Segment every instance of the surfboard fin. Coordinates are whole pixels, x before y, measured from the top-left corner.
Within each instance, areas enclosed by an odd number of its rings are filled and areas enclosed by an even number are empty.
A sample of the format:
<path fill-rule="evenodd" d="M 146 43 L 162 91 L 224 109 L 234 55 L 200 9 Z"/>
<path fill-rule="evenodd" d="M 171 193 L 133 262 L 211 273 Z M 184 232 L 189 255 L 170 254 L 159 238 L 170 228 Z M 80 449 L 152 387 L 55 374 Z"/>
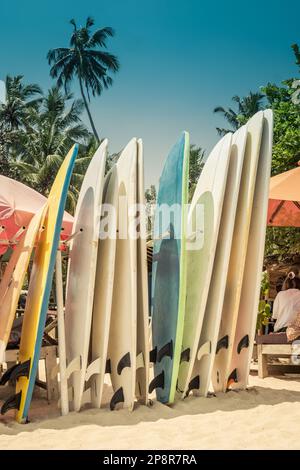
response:
<path fill-rule="evenodd" d="M 128 352 L 121 358 L 117 366 L 117 371 L 118 375 L 122 375 L 121 374 L 124 368 L 128 367 L 132 367 L 131 366 L 130 352 Z"/>
<path fill-rule="evenodd" d="M 229 343 L 229 336 L 227 335 L 223 337 L 218 341 L 216 349 L 216 355 L 222 349 L 228 349 Z"/>
<path fill-rule="evenodd" d="M 81 364 L 81 356 L 78 356 L 71 360 L 66 369 L 67 379 L 69 379 L 71 375 L 72 374 L 81 370 L 82 365 Z"/>
<path fill-rule="evenodd" d="M 189 348 L 185 349 L 185 350 L 181 352 L 180 363 L 185 362 L 189 362 L 190 360 L 190 348 Z"/>
<path fill-rule="evenodd" d="M 192 390 L 198 390 L 200 387 L 200 377 L 201 376 L 197 375 L 190 381 L 188 387 L 185 397 L 186 398 Z"/>
<path fill-rule="evenodd" d="M 1 414 L 4 415 L 8 410 L 13 409 L 19 410 L 21 401 L 22 391 L 19 392 L 19 393 L 12 396 L 5 401 L 1 408 Z"/>
<path fill-rule="evenodd" d="M 172 360 L 173 356 L 173 341 L 171 340 L 170 342 L 166 344 L 158 351 L 157 356 L 157 362 L 159 363 L 165 357 L 170 357 Z"/>
<path fill-rule="evenodd" d="M 234 369 L 231 373 L 228 378 L 227 385 L 227 389 L 229 388 L 231 384 L 236 383 L 238 382 L 237 369 Z"/>
<path fill-rule="evenodd" d="M 90 364 L 89 365 L 86 370 L 85 381 L 88 381 L 93 375 L 98 374 L 100 373 L 101 363 L 101 358 L 97 358 Z"/>
<path fill-rule="evenodd" d="M 108 359 L 106 361 L 105 373 L 111 373 L 111 361 L 112 360 Z"/>
<path fill-rule="evenodd" d="M 138 354 L 136 358 L 136 370 L 140 369 L 145 367 L 145 364 L 143 352 L 142 352 Z"/>
<path fill-rule="evenodd" d="M 123 387 L 120 387 L 114 394 L 110 402 L 110 409 L 113 411 L 118 403 L 124 402 L 124 398 Z"/>
<path fill-rule="evenodd" d="M 199 362 L 203 357 L 211 354 L 211 343 L 210 341 L 206 341 L 208 342 L 202 344 L 197 353 L 197 358 Z"/>
<path fill-rule="evenodd" d="M 149 358 L 150 362 L 155 363 L 156 363 L 157 359 L 157 345 L 155 348 L 151 350 L 149 354 Z"/>
<path fill-rule="evenodd" d="M 31 361 L 30 359 L 22 363 L 19 363 L 13 366 L 4 373 L 0 381 L 0 385 L 4 385 L 10 380 L 15 380 L 19 377 L 24 376 L 28 378 L 29 377 L 30 365 Z"/>
<path fill-rule="evenodd" d="M 149 393 L 152 393 L 154 389 L 159 388 L 165 389 L 164 388 L 164 372 L 163 370 L 160 374 L 155 377 L 154 378 L 150 383 L 149 386 Z"/>
<path fill-rule="evenodd" d="M 15 365 L 8 369 L 6 371 L 2 376 L 0 380 L 0 385 L 5 385 L 10 379 L 12 373 L 14 369 L 18 367 L 19 364 L 15 364 Z"/>
<path fill-rule="evenodd" d="M 238 344 L 237 349 L 238 354 L 240 354 L 242 349 L 244 348 L 248 348 L 249 346 L 249 336 L 247 335 L 245 335 L 240 341 Z"/>

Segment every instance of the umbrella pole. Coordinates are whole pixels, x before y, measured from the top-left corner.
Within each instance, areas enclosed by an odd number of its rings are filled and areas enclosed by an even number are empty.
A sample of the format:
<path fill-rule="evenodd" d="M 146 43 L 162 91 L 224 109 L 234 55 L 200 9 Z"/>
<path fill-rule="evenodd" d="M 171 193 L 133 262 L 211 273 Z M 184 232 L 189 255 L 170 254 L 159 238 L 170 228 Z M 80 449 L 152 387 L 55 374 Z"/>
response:
<path fill-rule="evenodd" d="M 58 349 L 59 359 L 60 381 L 60 398 L 61 414 L 66 416 L 69 412 L 68 389 L 67 377 L 66 362 L 66 352 L 65 329 L 64 315 L 63 294 L 62 262 L 61 250 L 58 249 L 56 259 L 56 291 L 57 309 L 58 331 Z"/>

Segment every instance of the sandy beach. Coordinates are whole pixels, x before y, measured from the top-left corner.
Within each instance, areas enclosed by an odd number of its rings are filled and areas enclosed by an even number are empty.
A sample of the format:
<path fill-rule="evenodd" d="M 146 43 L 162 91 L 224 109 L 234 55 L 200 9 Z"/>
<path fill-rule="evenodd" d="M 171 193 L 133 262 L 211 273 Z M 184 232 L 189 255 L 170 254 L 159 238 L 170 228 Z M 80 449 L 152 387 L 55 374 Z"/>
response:
<path fill-rule="evenodd" d="M 300 449 L 300 376 L 289 375 L 259 379 L 254 372 L 250 379 L 249 390 L 240 392 L 231 392 L 207 398 L 191 397 L 171 408 L 160 404 L 155 401 L 151 407 L 137 405 L 136 409 L 131 413 L 125 410 L 111 412 L 107 406 L 100 410 L 87 408 L 79 413 L 71 413 L 65 417 L 60 416 L 56 404 L 48 405 L 44 398 L 34 399 L 30 414 L 31 422 L 26 425 L 16 424 L 12 419 L 12 411 L 0 419 L 0 449 L 7 449 Z M 105 396 L 108 402 L 111 393 L 110 386 L 106 385 Z M 8 390 L 2 389 L 1 396 L 7 395 Z"/>

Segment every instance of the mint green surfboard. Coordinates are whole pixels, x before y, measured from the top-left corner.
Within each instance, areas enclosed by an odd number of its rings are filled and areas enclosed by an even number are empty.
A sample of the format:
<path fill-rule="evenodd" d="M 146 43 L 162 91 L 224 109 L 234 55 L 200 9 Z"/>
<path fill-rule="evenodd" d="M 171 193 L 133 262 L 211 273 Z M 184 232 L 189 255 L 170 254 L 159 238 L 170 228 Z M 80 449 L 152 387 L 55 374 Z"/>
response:
<path fill-rule="evenodd" d="M 160 179 L 154 230 L 153 266 L 152 275 L 152 329 L 153 349 L 151 353 L 151 359 L 154 363 L 155 376 L 149 387 L 150 394 L 156 388 L 157 399 L 163 403 L 172 403 L 175 396 L 181 352 L 185 308 L 186 288 L 186 218 L 188 198 L 189 133 L 185 132 L 169 153 Z"/>

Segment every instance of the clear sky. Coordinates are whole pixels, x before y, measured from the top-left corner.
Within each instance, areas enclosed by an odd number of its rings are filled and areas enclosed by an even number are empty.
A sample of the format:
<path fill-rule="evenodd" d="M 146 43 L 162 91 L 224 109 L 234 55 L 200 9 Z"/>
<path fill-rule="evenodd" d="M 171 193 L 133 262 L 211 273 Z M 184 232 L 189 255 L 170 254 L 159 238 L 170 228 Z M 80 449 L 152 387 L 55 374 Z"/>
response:
<path fill-rule="evenodd" d="M 114 86 L 93 102 L 91 107 L 100 135 L 110 138 L 110 151 L 116 151 L 123 147 L 132 136 L 142 137 L 144 141 L 146 184 L 157 183 L 167 152 L 183 130 L 190 131 L 191 142 L 201 146 L 209 151 L 218 139 L 215 127 L 224 125 L 222 118 L 212 113 L 216 105 L 228 106 L 233 95 L 243 96 L 270 81 L 279 83 L 283 79 L 298 75 L 290 45 L 295 42 L 300 43 L 300 0 L 253 0 L 246 2 L 239 0 L 105 0 L 0 0 L 0 80 L 7 74 L 23 74 L 28 82 L 37 82 L 45 89 L 51 85 L 46 57 L 47 51 L 51 48 L 67 45 L 71 30 L 70 19 L 74 17 L 79 24 L 83 24 L 88 15 L 94 17 L 97 27 L 110 26 L 116 30 L 116 36 L 108 42 L 109 50 L 118 56 L 121 64 L 120 72 L 116 75 Z"/>

